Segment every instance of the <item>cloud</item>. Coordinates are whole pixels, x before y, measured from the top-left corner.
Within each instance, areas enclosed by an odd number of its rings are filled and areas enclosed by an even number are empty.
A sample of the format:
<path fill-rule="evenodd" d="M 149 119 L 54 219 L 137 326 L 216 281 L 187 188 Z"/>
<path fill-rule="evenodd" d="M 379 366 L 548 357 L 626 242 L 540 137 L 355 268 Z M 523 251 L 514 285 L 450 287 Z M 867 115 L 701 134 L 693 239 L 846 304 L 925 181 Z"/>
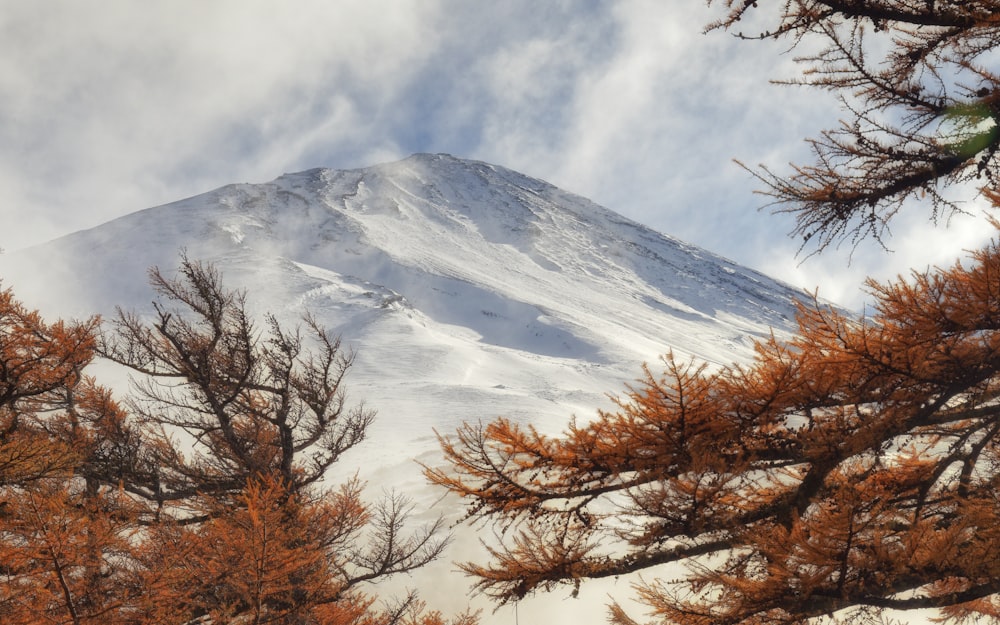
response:
<path fill-rule="evenodd" d="M 864 275 L 924 263 L 929 240 L 943 256 L 957 256 L 968 239 L 954 230 L 927 229 L 923 216 L 897 227 L 896 253 L 889 257 L 877 249 L 856 253 L 849 265 L 847 250 L 799 263 L 789 218 L 762 213 L 752 177 L 732 162 L 765 163 L 782 172 L 783 163 L 808 161 L 804 139 L 835 123 L 840 114 L 830 93 L 771 85 L 769 79 L 795 76 L 794 55 L 775 42 L 743 42 L 723 32 L 701 33 L 718 12 L 698 3 L 665 3 L 652 0 L 475 3 L 434 0 L 309 0 L 288 8 L 259 0 L 141 4 L 112 0 L 96 5 L 67 1 L 7 4 L 0 20 L 0 137 L 0 247 L 16 248 L 232 182 L 269 180 L 284 172 L 323 166 L 350 168 L 396 159 L 417 151 L 444 152 L 491 161 L 552 182 L 653 227 L 810 289 L 815 287 L 853 306 Z M 955 228 L 977 230 L 960 217 Z"/>
<path fill-rule="evenodd" d="M 839 248 L 809 257 L 793 257 L 794 250 L 787 246 L 785 250 L 769 257 L 762 249 L 759 253 L 761 270 L 772 275 L 781 275 L 787 280 L 811 290 L 818 290 L 821 297 L 859 312 L 871 306 L 875 299 L 864 283 L 866 277 L 882 284 L 910 278 L 912 273 L 932 271 L 938 268 L 949 268 L 957 262 L 967 262 L 972 251 L 982 248 L 997 234 L 986 218 L 992 211 L 981 198 L 968 200 L 963 206 L 964 214 L 957 214 L 934 223 L 927 207 L 912 204 L 892 222 L 892 236 L 885 240 L 885 247 L 872 240 L 861 241 L 856 247 L 847 242 Z"/>
<path fill-rule="evenodd" d="M 889 254 L 869 242 L 853 251 L 848 247 L 804 260 L 796 256 L 797 242 L 785 238 L 792 221 L 760 211 L 753 178 L 732 162 L 765 163 L 782 172 L 784 163 L 809 160 L 804 139 L 835 124 L 840 114 L 831 94 L 769 84 L 769 79 L 795 76 L 793 57 L 779 42 L 742 42 L 722 32 L 700 32 L 718 13 L 697 2 L 567 0 L 486 2 L 446 0 L 304 0 L 294 3 L 236 0 L 149 2 L 52 0 L 4 3 L 0 23 L 0 247 L 15 249 L 232 182 L 271 180 L 282 173 L 321 166 L 352 168 L 400 158 L 414 151 L 441 151 L 494 162 L 547 180 L 646 224 L 859 310 L 868 299 L 860 287 L 866 275 L 886 280 L 913 267 L 944 266 L 991 234 L 978 204 L 947 228 L 931 226 L 919 206 L 899 217 Z M 535 609 L 565 620 L 565 603 L 538 599 Z M 603 602 L 604 592 L 592 592 L 584 609 L 594 615 L 594 597 Z"/>
<path fill-rule="evenodd" d="M 399 78 L 424 56 L 423 38 L 439 7 L 436 2 L 394 1 L 309 2 L 296 4 L 296 10 L 280 10 L 268 2 L 185 2 L 153 3 L 105 2 L 98 7 L 72 2 L 12 4 L 5 8 L 0 66 L 0 128 L 8 139 L 0 150 L 0 170 L 24 181 L 6 194 L 4 207 L 32 205 L 51 216 L 45 237 L 64 229 L 94 224 L 115 215 L 245 177 L 268 179 L 300 163 L 300 158 L 322 140 L 367 146 L 372 129 L 365 124 L 365 108 L 403 81 Z M 5 221 L 14 223 L 10 208 L 3 208 Z M 38 223 L 22 233 L 30 239 Z M 16 228 L 5 235 L 16 239 Z"/>

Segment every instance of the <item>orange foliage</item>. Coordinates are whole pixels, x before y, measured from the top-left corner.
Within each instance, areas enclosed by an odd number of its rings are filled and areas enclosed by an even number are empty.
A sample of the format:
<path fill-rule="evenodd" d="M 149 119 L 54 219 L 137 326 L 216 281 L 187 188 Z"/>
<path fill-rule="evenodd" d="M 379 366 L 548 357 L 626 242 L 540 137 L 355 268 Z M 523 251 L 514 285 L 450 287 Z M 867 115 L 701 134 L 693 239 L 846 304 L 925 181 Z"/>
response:
<path fill-rule="evenodd" d="M 338 553 L 345 552 L 366 522 L 366 513 L 357 500 L 357 490 L 344 490 L 342 496 L 316 502 L 290 501 L 284 484 L 274 477 L 249 482 L 232 503 L 205 498 L 197 503 L 205 521 L 189 525 L 178 524 L 154 527 L 148 538 L 160 545 L 148 562 L 159 579 L 160 592 L 144 606 L 150 622 L 166 622 L 178 614 L 209 618 L 212 622 L 281 623 L 307 619 L 321 605 L 343 602 L 347 581 L 335 573 Z M 349 607 L 340 604 L 341 613 Z"/>
<path fill-rule="evenodd" d="M 65 403 L 63 389 L 78 384 L 81 369 L 94 358 L 94 329 L 98 320 L 94 319 L 81 324 L 44 324 L 37 312 L 27 310 L 15 300 L 10 290 L 1 290 L 0 295 L 0 485 L 24 484 L 69 470 L 74 461 L 72 450 L 55 444 L 35 417 L 38 412 L 58 408 Z"/>
<path fill-rule="evenodd" d="M 784 2 L 733 0 L 705 0 L 728 8 L 725 17 L 709 27 L 725 29 L 743 39 L 782 39 L 806 51 L 794 59 L 803 67 L 799 78 L 781 78 L 787 84 L 804 85 L 838 93 L 845 119 L 808 142 L 813 154 L 813 163 L 793 166 L 790 175 L 777 175 L 765 166 L 753 171 L 778 212 L 790 213 L 797 220 L 793 234 L 817 250 L 847 240 L 855 243 L 868 235 L 880 241 L 888 232 L 889 223 L 910 200 L 917 199 L 930 207 L 933 220 L 960 210 L 957 199 L 948 195 L 947 188 L 970 182 L 994 187 L 1000 171 L 997 150 L 1000 144 L 1000 74 L 991 65 L 1000 37 L 1000 2 L 993 0 L 788 0 Z"/>
<path fill-rule="evenodd" d="M 547 437 L 503 419 L 483 426 L 464 425 L 455 436 L 440 439 L 449 466 L 425 470 L 430 479 L 469 500 L 469 518 L 499 523 L 502 541 L 490 546 L 491 562 L 464 565 L 483 591 L 501 602 L 586 579 L 657 570 L 670 563 L 684 564 L 688 572 L 677 581 L 654 580 L 637 585 L 638 594 L 659 622 L 689 624 L 801 622 L 841 610 L 943 608 L 945 618 L 998 613 L 1000 584 L 1000 354 L 1000 243 L 977 252 L 970 263 L 869 287 L 877 300 L 877 314 L 856 320 L 819 305 L 800 309 L 798 335 L 786 344 L 773 339 L 759 343 L 754 364 L 713 370 L 667 356 L 662 377 L 650 372 L 609 411 L 582 425 L 574 422 L 561 437 Z M 618 605 L 612 607 L 615 623 L 633 622 Z"/>
<path fill-rule="evenodd" d="M 298 331 L 286 331 L 272 318 L 264 345 L 243 310 L 243 296 L 225 291 L 211 269 L 186 260 L 181 270 L 187 281 L 167 281 L 153 274 L 161 293 L 189 307 L 187 311 L 164 311 L 157 326 L 124 314 L 118 322 L 119 339 L 104 336 L 99 349 L 142 374 L 151 374 L 124 408 L 82 372 L 98 350 L 96 318 L 80 324 L 44 323 L 37 313 L 25 310 L 8 291 L 0 291 L 0 624 L 27 625 L 42 622 L 103 625 L 183 625 L 188 623 L 362 625 L 447 625 L 447 621 L 411 596 L 380 607 L 362 585 L 417 568 L 437 557 L 444 545 L 439 521 L 415 532 L 406 528 L 410 503 L 396 495 L 371 505 L 362 502 L 362 486 L 355 480 L 325 492 L 315 486 L 329 466 L 362 438 L 373 413 L 362 408 L 347 410 L 341 381 L 352 359 L 310 319 L 308 323 L 319 352 L 308 351 Z M 456 616 L 453 625 L 475 625 L 475 615 Z M 176 438 L 182 431 L 196 436 L 186 449 Z"/>
<path fill-rule="evenodd" d="M 117 439 L 106 430 L 124 417 L 107 393 L 81 374 L 84 367 L 94 358 L 96 318 L 79 324 L 45 323 L 36 312 L 27 311 L 8 290 L 0 292 L 0 539 L 0 621 L 7 623 L 36 623 L 42 620 L 77 623 L 118 623 L 137 588 L 136 570 L 131 559 L 139 505 L 108 485 L 100 486 L 91 471 L 100 455 L 110 450 Z"/>

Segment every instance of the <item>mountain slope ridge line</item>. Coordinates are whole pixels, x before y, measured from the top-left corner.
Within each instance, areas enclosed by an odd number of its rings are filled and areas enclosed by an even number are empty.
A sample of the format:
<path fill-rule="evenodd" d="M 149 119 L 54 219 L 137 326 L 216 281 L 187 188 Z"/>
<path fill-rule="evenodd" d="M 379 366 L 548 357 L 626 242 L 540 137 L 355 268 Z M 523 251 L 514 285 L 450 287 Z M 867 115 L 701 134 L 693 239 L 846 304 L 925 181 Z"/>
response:
<path fill-rule="evenodd" d="M 397 162 L 349 170 L 316 168 L 284 175 L 264 184 L 239 183 L 127 215 L 99 226 L 0 257 L 0 275 L 31 303 L 56 315 L 76 317 L 113 311 L 115 306 L 148 311 L 150 296 L 145 269 L 154 265 L 168 270 L 177 264 L 178 251 L 216 264 L 230 284 L 247 289 L 254 310 L 294 319 L 306 308 L 359 352 L 352 380 L 372 404 L 391 414 L 407 414 L 422 436 L 464 420 L 511 413 L 536 422 L 608 406 L 605 395 L 638 376 L 641 365 L 670 350 L 721 365 L 751 357 L 753 339 L 792 329 L 796 301 L 809 299 L 806 293 L 702 249 L 657 232 L 551 184 L 499 166 L 437 154 L 417 154 Z M 426 395 L 400 400 L 393 391 L 420 378 Z M 440 404 L 448 395 L 478 399 Z"/>
<path fill-rule="evenodd" d="M 171 273 L 184 249 L 189 257 L 215 264 L 229 286 L 246 289 L 251 311 L 293 322 L 307 311 L 358 354 L 346 382 L 350 400 L 363 400 L 379 412 L 367 438 L 329 477 L 332 481 L 358 473 L 372 484 L 394 488 L 431 503 L 439 498 L 422 479 L 413 459 L 432 465 L 441 459 L 434 432 L 452 432 L 463 422 L 487 421 L 500 414 L 549 434 L 561 431 L 572 414 L 583 420 L 612 405 L 607 393 L 617 393 L 668 350 L 721 365 L 752 358 L 754 338 L 789 335 L 794 325 L 795 300 L 810 300 L 808 294 L 710 252 L 649 229 L 575 194 L 502 167 L 445 155 L 417 154 L 397 162 L 350 170 L 316 169 L 286 174 L 264 184 L 236 183 L 179 201 L 142 210 L 41 245 L 0 255 L 0 277 L 24 302 L 52 318 L 113 314 L 116 306 L 147 314 L 152 296 L 145 272 L 152 265 Z M 476 548 L 472 535 L 457 539 L 456 549 Z M 461 601 L 461 593 L 451 593 L 444 601 Z M 451 553 L 448 560 L 468 559 L 460 553 Z"/>

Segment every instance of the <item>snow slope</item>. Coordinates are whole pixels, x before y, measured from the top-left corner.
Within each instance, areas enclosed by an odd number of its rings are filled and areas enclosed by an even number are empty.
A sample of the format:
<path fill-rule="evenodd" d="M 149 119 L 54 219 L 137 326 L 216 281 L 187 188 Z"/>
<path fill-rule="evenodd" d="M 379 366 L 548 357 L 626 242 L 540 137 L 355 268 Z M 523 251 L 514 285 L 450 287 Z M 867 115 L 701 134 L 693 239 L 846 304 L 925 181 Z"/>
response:
<path fill-rule="evenodd" d="M 248 288 L 251 307 L 292 320 L 307 309 L 359 354 L 348 380 L 348 394 L 377 409 L 379 416 L 366 444 L 346 459 L 345 472 L 358 471 L 373 483 L 427 493 L 414 458 L 433 464 L 438 456 L 433 431 L 451 432 L 463 421 L 487 420 L 502 413 L 555 433 L 573 413 L 584 419 L 610 403 L 605 393 L 618 392 L 668 349 L 721 364 L 750 357 L 754 338 L 788 331 L 794 317 L 793 300 L 807 294 L 713 254 L 648 229 L 587 200 L 502 167 L 440 155 L 417 154 L 399 162 L 346 171 L 318 169 L 286 175 L 266 184 L 235 184 L 177 202 L 144 210 L 36 247 L 0 256 L 0 274 L 21 298 L 52 316 L 110 315 L 116 306 L 147 311 L 152 296 L 145 279 L 148 266 L 175 267 L 180 252 L 215 263 L 231 285 Z M 466 535 L 457 549 L 470 548 Z"/>

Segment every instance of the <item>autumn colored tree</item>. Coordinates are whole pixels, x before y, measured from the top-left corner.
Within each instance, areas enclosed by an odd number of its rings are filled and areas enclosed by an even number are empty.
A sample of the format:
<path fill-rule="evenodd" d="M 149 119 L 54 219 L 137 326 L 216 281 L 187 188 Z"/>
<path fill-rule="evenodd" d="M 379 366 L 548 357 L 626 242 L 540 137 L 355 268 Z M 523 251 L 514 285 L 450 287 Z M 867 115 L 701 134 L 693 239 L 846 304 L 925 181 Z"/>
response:
<path fill-rule="evenodd" d="M 437 557 L 445 543 L 439 521 L 415 530 L 407 520 L 413 504 L 396 494 L 370 504 L 363 500 L 363 486 L 355 479 L 333 489 L 320 486 L 327 469 L 362 439 L 374 413 L 361 407 L 347 408 L 342 381 L 353 359 L 312 320 L 306 319 L 307 332 L 286 329 L 274 318 L 266 318 L 266 331 L 258 331 L 247 313 L 243 294 L 225 289 L 216 270 L 185 258 L 175 280 L 152 271 L 153 284 L 160 296 L 151 322 L 124 311 L 101 337 L 97 320 L 49 324 L 17 302 L 9 291 L 0 291 L 0 622 L 7 624 L 183 625 L 197 623 L 313 625 L 475 625 L 475 615 L 461 614 L 451 620 L 429 610 L 413 595 L 381 601 L 364 586 L 398 573 L 409 572 Z M 132 368 L 137 392 L 121 405 L 83 372 L 99 353 Z"/>
<path fill-rule="evenodd" d="M 0 581 L 0 622 L 13 624 L 46 622 L 110 624 L 128 622 L 123 617 L 138 589 L 139 571 L 132 556 L 140 504 L 126 497 L 100 476 L 109 474 L 104 461 L 128 431 L 123 414 L 105 389 L 99 388 L 81 372 L 95 357 L 96 318 L 80 323 L 48 323 L 16 301 L 9 290 L 0 291 Z"/>
<path fill-rule="evenodd" d="M 415 610 L 420 604 L 412 595 L 385 609 L 377 609 L 359 585 L 414 570 L 438 557 L 446 543 L 440 520 L 420 529 L 408 528 L 409 501 L 396 494 L 372 505 L 363 501 L 361 485 L 354 480 L 334 490 L 319 486 L 330 467 L 362 440 L 375 414 L 362 405 L 348 407 L 342 382 L 354 358 L 312 318 L 305 317 L 305 329 L 288 329 L 271 315 L 259 330 L 247 311 L 245 293 L 225 289 L 215 268 L 184 257 L 175 278 L 152 269 L 151 282 L 159 297 L 151 320 L 121 311 L 102 340 L 101 354 L 129 368 L 136 376 L 127 406 L 131 417 L 144 433 L 144 451 L 118 471 L 122 491 L 151 504 L 142 564 L 149 573 L 148 586 L 156 589 L 142 607 L 147 622 L 191 622 L 198 619 L 229 623 L 311 623 L 388 625 L 431 616 Z M 466 614 L 457 622 L 475 621 Z"/>
<path fill-rule="evenodd" d="M 646 571 L 636 588 L 656 622 L 694 625 L 800 623 L 823 615 L 872 620 L 885 610 L 936 608 L 949 621 L 977 615 L 1000 619 L 1000 318 L 1000 243 L 977 252 L 970 264 L 922 273 L 888 284 L 869 283 L 878 313 L 855 320 L 824 306 L 800 307 L 799 332 L 789 343 L 773 339 L 759 343 L 753 364 L 716 369 L 667 356 L 663 374 L 650 372 L 609 410 L 552 438 L 503 418 L 485 425 L 467 425 L 441 442 L 449 465 L 427 469 L 427 477 L 467 500 L 470 519 L 500 527 L 490 562 L 463 564 L 483 592 L 501 602 L 585 580 Z M 634 625 L 633 617 L 614 604 L 611 620 L 622 625 Z"/>
<path fill-rule="evenodd" d="M 744 38 L 781 39 L 808 50 L 797 59 L 804 67 L 801 76 L 786 82 L 838 92 L 847 116 L 838 126 L 809 141 L 815 162 L 794 167 L 790 176 L 777 175 L 765 167 L 755 171 L 778 212 L 794 214 L 797 224 L 793 234 L 818 251 L 833 243 L 871 236 L 881 241 L 892 218 L 911 198 L 930 208 L 933 219 L 961 210 L 955 193 L 966 181 L 995 188 L 1000 168 L 997 151 L 1000 140 L 1000 75 L 993 66 L 1000 36 L 1000 3 L 995 0 L 789 0 L 784 2 L 733 0 L 706 0 L 727 7 L 727 15 L 710 27 L 726 29 Z"/>
<path fill-rule="evenodd" d="M 46 324 L 37 313 L 26 309 L 16 300 L 10 290 L 0 290 L 0 485 L 23 486 L 51 475 L 64 473 L 77 462 L 71 450 L 53 448 L 51 438 L 36 417 L 39 413 L 52 410 L 64 404 L 66 390 L 80 383 L 82 369 L 94 358 L 94 331 L 96 320 L 78 324 Z"/>

